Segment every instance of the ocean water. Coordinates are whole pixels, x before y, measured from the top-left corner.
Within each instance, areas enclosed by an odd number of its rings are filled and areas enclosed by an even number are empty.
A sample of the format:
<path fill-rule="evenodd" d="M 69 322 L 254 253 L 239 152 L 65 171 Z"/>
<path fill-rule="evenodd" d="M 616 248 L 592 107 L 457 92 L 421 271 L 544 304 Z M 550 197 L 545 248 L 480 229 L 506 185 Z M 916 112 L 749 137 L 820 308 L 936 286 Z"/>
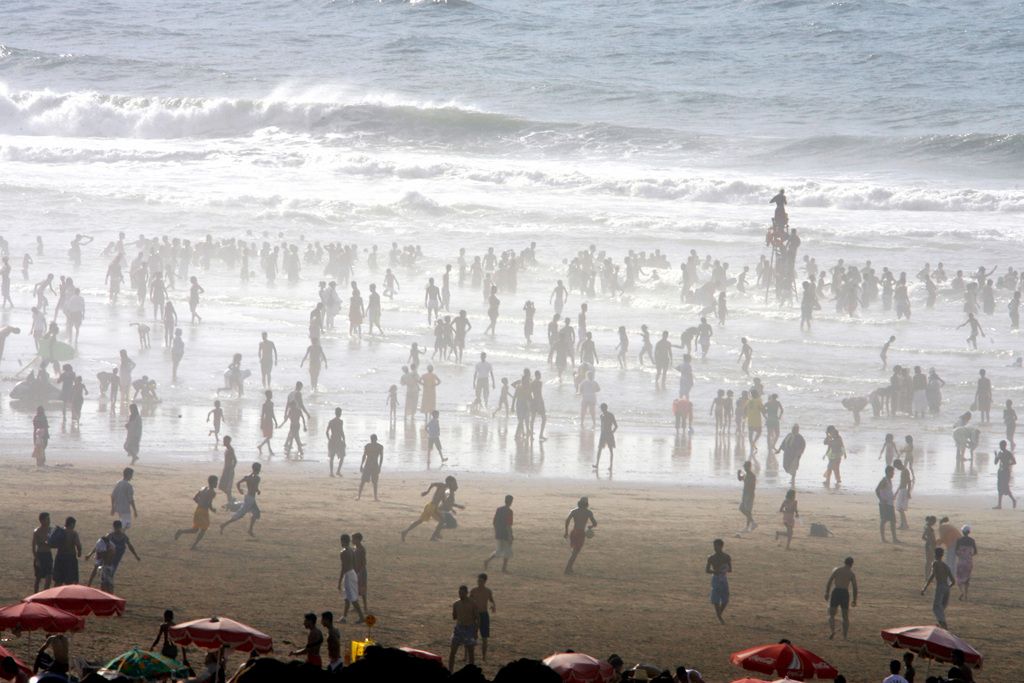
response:
<path fill-rule="evenodd" d="M 387 430 L 383 393 L 397 379 L 411 341 L 429 345 L 421 288 L 465 247 L 470 256 L 538 243 L 539 267 L 521 274 L 519 291 L 503 293 L 498 337 L 483 337 L 485 304 L 477 290 L 454 288 L 452 309 L 467 308 L 474 323 L 466 358 L 486 349 L 500 374 L 516 378 L 526 366 L 546 372 L 550 438 L 545 444 L 517 445 L 504 422 L 470 415 L 470 369 L 438 362 L 443 429 L 452 469 L 588 478 L 595 436 L 578 426 L 572 386 L 552 379 L 541 343 L 550 290 L 565 271 L 563 260 L 593 244 L 619 261 L 629 249 L 666 252 L 674 269 L 622 296 L 589 298 L 590 321 L 603 361 L 597 377 L 622 426 L 614 477 L 724 485 L 747 456 L 734 442 L 716 447 L 705 413 L 716 388 L 746 388 L 735 359 L 743 335 L 755 348 L 754 370 L 804 428 L 810 444 L 799 484 L 817 486 L 820 433 L 832 422 L 844 430 L 851 455 L 845 482 L 852 489 L 872 487 L 880 474 L 875 457 L 885 431 L 916 435 L 921 490 L 994 491 L 989 452 L 998 438 L 998 414 L 971 472 L 955 472 L 949 424 L 970 402 L 978 367 L 990 370 L 998 402 L 1021 398 L 1022 371 L 1008 366 L 1022 347 L 1008 327 L 1003 291 L 978 353 L 966 351 L 960 301 L 944 292 L 935 310 L 925 311 L 920 284 L 912 287 L 913 320 L 900 322 L 877 306 L 849 320 L 825 303 L 811 335 L 799 332 L 799 311 L 730 292 L 731 319 L 717 331 L 711 356 L 696 365 L 698 426 L 692 439 L 677 439 L 669 423 L 673 390 L 655 391 L 652 372 L 635 368 L 636 336 L 627 372 L 613 368 L 617 326 L 679 332 L 696 322 L 697 308 L 678 302 L 677 264 L 692 249 L 730 263 L 732 275 L 761 257 L 770 195 L 786 186 L 792 223 L 821 268 L 841 259 L 914 275 L 925 262 L 945 262 L 947 270 L 1021 266 L 1024 211 L 1024 3 L 831 2 L 433 2 L 45 3 L 11 0 L 0 6 L 0 228 L 17 263 L 39 234 L 47 246 L 25 282 L 15 273 L 16 310 L 3 312 L 2 323 L 27 327 L 32 284 L 49 272 L 73 275 L 89 306 L 76 366 L 89 382 L 127 347 L 165 399 L 147 418 L 142 457 L 215 460 L 202 423 L 232 352 L 241 352 L 252 370 L 260 330 L 268 330 L 282 353 L 274 387 L 280 395 L 297 378 L 320 268 L 305 265 L 301 283 L 240 282 L 236 272 L 192 269 L 206 289 L 202 326 L 185 326 L 186 359 L 176 387 L 154 324 L 154 349 L 139 353 L 130 324 L 148 317 L 129 301 L 107 305 L 99 250 L 118 234 L 304 242 L 337 240 L 387 250 L 391 242 L 421 245 L 427 258 L 414 270 L 399 270 L 402 293 L 384 312 L 385 339 L 353 341 L 341 329 L 326 336 L 328 362 L 310 431 L 310 474 L 323 466 L 323 429 L 333 405 L 344 407 L 352 445 L 374 430 L 384 435 L 390 469 L 427 467 L 419 424 Z M 923 421 L 871 419 L 855 430 L 838 401 L 886 383 L 876 354 L 889 334 L 897 334 L 892 362 L 936 368 L 948 383 L 943 415 Z M 85 451 L 120 454 L 121 420 L 91 400 L 80 433 L 57 433 L 50 457 L 75 463 Z M 260 392 L 252 382 L 245 399 L 223 399 L 240 456 L 255 454 Z M 28 417 L 3 405 L 3 432 L 28 455 Z M 33 351 L 25 334 L 9 340 L 2 387 Z M 521 307 L 526 298 L 538 303 L 535 346 L 523 345 Z M 76 233 L 96 236 L 77 271 L 66 260 L 67 245 Z M 360 262 L 355 275 L 364 293 L 382 277 Z M 173 294 L 182 315 L 187 291 Z"/>

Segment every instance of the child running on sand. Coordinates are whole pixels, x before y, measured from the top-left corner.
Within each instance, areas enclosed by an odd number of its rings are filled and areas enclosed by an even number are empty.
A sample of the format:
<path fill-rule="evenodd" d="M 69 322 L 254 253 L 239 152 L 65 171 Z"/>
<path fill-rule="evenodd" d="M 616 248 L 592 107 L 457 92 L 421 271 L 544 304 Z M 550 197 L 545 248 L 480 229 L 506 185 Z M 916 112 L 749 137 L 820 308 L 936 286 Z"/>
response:
<path fill-rule="evenodd" d="M 785 498 L 778 511 L 783 515 L 783 523 L 785 531 L 777 531 L 775 536 L 777 543 L 783 535 L 786 539 L 786 550 L 790 549 L 791 542 L 796 521 L 799 516 L 795 489 L 790 489 L 786 494 Z"/>

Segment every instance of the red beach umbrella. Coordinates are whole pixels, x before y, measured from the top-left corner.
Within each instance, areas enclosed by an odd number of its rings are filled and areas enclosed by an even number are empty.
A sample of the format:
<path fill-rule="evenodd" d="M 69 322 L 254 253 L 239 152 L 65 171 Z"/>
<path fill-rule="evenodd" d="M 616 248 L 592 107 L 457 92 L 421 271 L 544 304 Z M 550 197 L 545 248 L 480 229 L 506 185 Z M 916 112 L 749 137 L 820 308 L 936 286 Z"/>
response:
<path fill-rule="evenodd" d="M 8 606 L 0 609 L 0 630 L 19 630 L 24 631 L 43 630 L 49 633 L 61 633 L 69 631 L 78 631 L 84 628 L 84 618 L 47 604 L 22 602 L 17 604 Z"/>
<path fill-rule="evenodd" d="M 785 642 L 759 646 L 736 652 L 730 655 L 731 663 L 747 670 L 765 674 L 783 676 L 799 681 L 814 678 L 832 679 L 838 675 L 839 671 L 815 654 L 803 648 Z"/>
<path fill-rule="evenodd" d="M 27 675 L 32 675 L 32 669 L 19 660 L 14 654 L 0 644 L 0 658 L 11 657 L 19 668 Z"/>
<path fill-rule="evenodd" d="M 613 667 L 607 662 L 582 653 L 560 653 L 548 657 L 542 662 L 559 674 L 564 683 L 612 683 L 615 677 Z"/>
<path fill-rule="evenodd" d="M 228 618 L 214 616 L 177 625 L 169 629 L 169 638 L 178 645 L 194 645 L 202 649 L 213 650 L 224 647 L 246 652 L 255 651 L 259 653 L 267 653 L 272 651 L 272 637 L 249 626 Z"/>
<path fill-rule="evenodd" d="M 442 656 L 431 652 L 409 647 L 401 647 L 400 650 L 416 658 L 437 662 L 443 666 L 444 664 L 444 660 Z"/>
<path fill-rule="evenodd" d="M 46 604 L 80 616 L 92 615 L 99 616 L 121 616 L 125 609 L 125 600 L 112 594 L 87 586 L 75 584 L 54 587 L 24 598 L 25 602 Z"/>
<path fill-rule="evenodd" d="M 926 659 L 933 659 L 940 662 L 952 662 L 953 651 L 958 650 L 963 651 L 965 663 L 974 668 L 981 668 L 983 661 L 982 655 L 966 642 L 950 632 L 937 626 L 908 626 L 881 630 L 881 638 L 895 647 L 908 650 Z"/>

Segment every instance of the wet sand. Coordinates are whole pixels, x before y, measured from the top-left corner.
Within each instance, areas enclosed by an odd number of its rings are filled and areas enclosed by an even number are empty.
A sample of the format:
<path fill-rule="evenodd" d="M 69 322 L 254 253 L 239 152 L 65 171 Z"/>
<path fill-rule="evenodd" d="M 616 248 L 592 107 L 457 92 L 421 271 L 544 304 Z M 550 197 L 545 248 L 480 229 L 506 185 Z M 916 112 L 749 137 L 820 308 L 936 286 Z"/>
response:
<path fill-rule="evenodd" d="M 302 613 L 343 608 L 336 589 L 338 534 L 359 531 L 365 535 L 370 565 L 370 609 L 381 620 L 373 635 L 382 643 L 412 646 L 447 654 L 451 605 L 459 583 L 472 584 L 493 547 L 491 515 L 507 492 L 516 496 L 515 554 L 506 577 L 493 565 L 490 584 L 498 602 L 486 672 L 515 657 L 544 657 L 562 647 L 603 656 L 617 651 L 628 663 L 650 662 L 666 668 L 682 664 L 700 669 L 709 681 L 733 680 L 742 674 L 727 662 L 730 651 L 786 637 L 820 654 L 855 681 L 879 680 L 894 652 L 879 639 L 879 628 L 932 623 L 931 594 L 919 596 L 924 564 L 919 529 L 925 514 L 949 515 L 955 524 L 972 523 L 979 550 L 968 604 L 952 599 L 947 614 L 952 629 L 984 653 L 986 680 L 1009 680 L 1017 670 L 1015 635 L 998 626 L 1015 623 L 1024 611 L 1015 583 L 1024 555 L 1018 542 L 1019 512 L 990 510 L 994 498 L 971 495 L 914 498 L 904 545 L 882 545 L 877 538 L 877 507 L 872 494 L 800 487 L 802 522 L 789 553 L 774 543 L 784 485 L 765 481 L 759 488 L 754 512 L 761 528 L 740 538 L 739 485 L 728 489 L 444 471 L 459 476 L 460 527 L 433 544 L 427 526 L 416 529 L 403 544 L 398 533 L 423 509 L 420 493 L 435 476 L 384 470 L 380 502 L 352 500 L 359 480 L 352 469 L 356 451 L 351 445 L 344 479 L 328 479 L 324 462 L 301 465 L 276 459 L 264 465 L 263 517 L 250 540 L 241 521 L 219 536 L 215 526 L 196 552 L 189 551 L 190 538 L 173 541 L 173 530 L 191 524 L 192 495 L 209 474 L 220 474 L 220 463 L 139 463 L 135 481 L 140 518 L 129 534 L 144 560 L 127 557 L 118 571 L 116 589 L 129 603 L 123 619 L 88 619 L 87 630 L 74 638 L 74 653 L 98 660 L 153 641 L 163 608 L 173 608 L 181 621 L 220 613 L 249 623 L 273 635 L 278 657 L 303 640 Z M 120 476 L 122 461 L 103 452 L 79 452 L 72 465 L 54 450 L 51 467 L 37 472 L 26 453 L 10 453 L 0 468 L 8 492 L 0 499 L 0 528 L 11 543 L 0 559 L 0 599 L 7 605 L 32 591 L 29 538 L 38 510 L 48 509 L 56 521 L 75 514 L 86 550 L 109 528 L 109 492 Z M 861 591 L 849 642 L 829 641 L 823 592 L 828 573 L 847 555 L 854 555 Z M 715 622 L 703 563 L 715 536 L 723 537 L 733 558 L 732 599 L 724 627 Z M 599 526 L 578 560 L 576 577 L 561 575 L 569 550 L 561 532 L 565 516 L 580 495 L 589 495 Z M 811 521 L 826 523 L 836 537 L 817 540 L 806 535 Z M 345 639 L 364 636 L 365 627 L 343 626 Z M 24 638 L 5 643 L 27 657 Z M 248 454 L 240 453 L 239 474 L 248 470 Z M 83 559 L 80 568 L 85 581 L 91 568 Z"/>

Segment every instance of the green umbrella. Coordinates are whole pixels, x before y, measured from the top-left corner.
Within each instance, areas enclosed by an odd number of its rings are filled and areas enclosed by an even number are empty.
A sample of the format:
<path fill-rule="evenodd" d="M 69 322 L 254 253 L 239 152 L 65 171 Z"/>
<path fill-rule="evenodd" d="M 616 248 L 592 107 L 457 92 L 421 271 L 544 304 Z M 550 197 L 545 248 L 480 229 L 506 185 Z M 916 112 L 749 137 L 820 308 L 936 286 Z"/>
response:
<path fill-rule="evenodd" d="M 136 647 L 116 657 L 106 664 L 104 669 L 120 673 L 127 677 L 148 679 L 166 676 L 179 677 L 188 675 L 187 667 L 175 660 L 166 657 L 156 652 L 145 651 Z"/>

